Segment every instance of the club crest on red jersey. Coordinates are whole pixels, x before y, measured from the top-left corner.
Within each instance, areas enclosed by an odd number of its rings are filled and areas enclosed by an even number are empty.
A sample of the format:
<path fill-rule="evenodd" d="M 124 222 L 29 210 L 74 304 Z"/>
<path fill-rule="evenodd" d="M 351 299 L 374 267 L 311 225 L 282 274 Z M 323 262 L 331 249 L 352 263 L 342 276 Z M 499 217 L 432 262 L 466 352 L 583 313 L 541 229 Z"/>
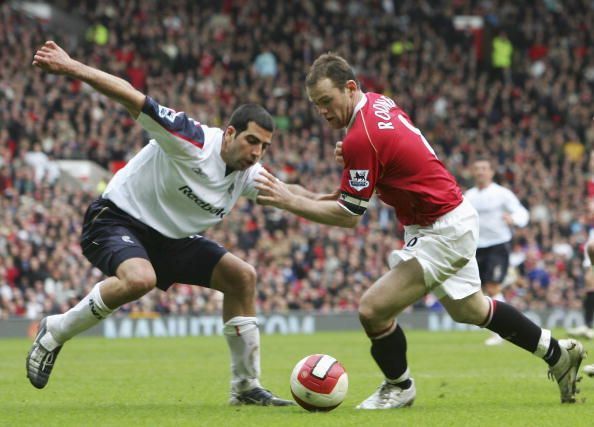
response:
<path fill-rule="evenodd" d="M 367 178 L 368 176 L 369 170 L 349 170 L 350 176 L 349 184 L 354 190 L 360 191 L 370 186 L 370 184 Z"/>

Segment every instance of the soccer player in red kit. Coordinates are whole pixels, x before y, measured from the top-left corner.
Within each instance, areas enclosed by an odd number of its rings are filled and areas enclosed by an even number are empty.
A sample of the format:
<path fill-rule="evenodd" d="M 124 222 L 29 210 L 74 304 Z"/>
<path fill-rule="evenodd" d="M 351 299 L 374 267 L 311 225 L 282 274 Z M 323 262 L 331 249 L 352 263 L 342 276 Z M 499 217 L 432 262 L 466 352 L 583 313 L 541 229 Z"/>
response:
<path fill-rule="evenodd" d="M 349 64 L 340 56 L 330 53 L 320 56 L 313 64 L 306 80 L 307 95 L 333 129 L 346 129 L 346 135 L 336 150 L 337 160 L 344 164 L 339 200 L 312 200 L 292 193 L 284 183 L 267 172 L 259 179 L 259 203 L 275 206 L 319 223 L 355 228 L 374 191 L 382 201 L 394 207 L 398 218 L 405 228 L 405 247 L 391 253 L 388 260 L 390 270 L 377 280 L 362 296 L 359 306 L 359 316 L 364 329 L 371 341 L 371 354 L 385 377 L 379 388 L 368 398 L 357 406 L 361 409 L 384 409 L 411 406 L 416 396 L 415 382 L 410 374 L 406 356 L 407 344 L 403 330 L 396 321 L 398 314 L 429 292 L 434 293 L 454 320 L 487 328 L 511 342 L 545 360 L 551 373 L 558 383 L 563 403 L 575 403 L 577 373 L 585 352 L 579 340 L 554 340 L 549 330 L 542 329 L 509 304 L 489 299 L 482 294 L 478 268 L 475 256 L 478 234 L 478 216 L 474 208 L 464 198 L 454 178 L 439 160 L 428 142 L 403 110 L 391 98 L 375 93 L 363 93 Z"/>

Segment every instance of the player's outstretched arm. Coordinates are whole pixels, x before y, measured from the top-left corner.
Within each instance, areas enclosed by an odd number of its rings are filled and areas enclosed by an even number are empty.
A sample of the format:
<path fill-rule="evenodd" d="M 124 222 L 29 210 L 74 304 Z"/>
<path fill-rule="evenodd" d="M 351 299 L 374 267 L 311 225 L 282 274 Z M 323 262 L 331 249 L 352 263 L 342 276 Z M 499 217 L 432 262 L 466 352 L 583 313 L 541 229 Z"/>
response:
<path fill-rule="evenodd" d="M 129 83 L 123 79 L 86 65 L 71 58 L 66 51 L 65 51 L 53 41 L 46 41 L 44 45 L 35 53 L 32 65 L 52 74 L 59 74 L 64 75 L 81 80 L 90 85 L 98 91 L 124 106 L 134 118 L 138 117 L 145 101 L 145 95 L 136 89 Z"/>
<path fill-rule="evenodd" d="M 256 179 L 257 183 L 256 187 L 260 192 L 257 198 L 257 202 L 263 205 L 273 206 L 288 211 L 312 221 L 324 224 L 352 228 L 357 225 L 359 217 L 350 214 L 340 207 L 336 200 L 316 200 L 293 193 L 286 184 L 279 180 L 267 171 L 263 171 Z"/>
<path fill-rule="evenodd" d="M 323 193 L 315 193 L 308 190 L 302 186 L 297 184 L 285 184 L 291 193 L 295 195 L 307 198 L 313 200 L 337 200 L 340 194 L 340 190 L 338 190 L 333 193 L 321 194 Z"/>

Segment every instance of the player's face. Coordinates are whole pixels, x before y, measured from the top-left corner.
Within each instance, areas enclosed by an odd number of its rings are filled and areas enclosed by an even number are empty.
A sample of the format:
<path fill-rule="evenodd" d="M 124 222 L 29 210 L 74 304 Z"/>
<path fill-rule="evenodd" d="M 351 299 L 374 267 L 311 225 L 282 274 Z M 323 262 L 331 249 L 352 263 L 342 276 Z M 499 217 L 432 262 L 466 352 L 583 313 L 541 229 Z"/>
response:
<path fill-rule="evenodd" d="M 272 132 L 261 127 L 253 121 L 249 121 L 247 129 L 238 134 L 233 126 L 229 126 L 225 132 L 223 148 L 222 147 L 221 155 L 227 166 L 235 170 L 245 170 L 258 162 L 271 144 Z"/>
<path fill-rule="evenodd" d="M 320 115 L 324 117 L 330 126 L 335 129 L 347 128 L 353 113 L 355 105 L 355 94 L 357 90 L 357 85 L 355 81 L 350 80 L 341 88 L 336 87 L 332 81 L 328 78 L 321 79 L 313 86 L 307 88 L 309 98 L 316 107 Z"/>
<path fill-rule="evenodd" d="M 493 169 L 491 167 L 490 162 L 481 160 L 474 162 L 472 168 L 472 172 L 475 180 L 475 184 L 480 187 L 484 187 L 491 183 L 494 173 Z"/>

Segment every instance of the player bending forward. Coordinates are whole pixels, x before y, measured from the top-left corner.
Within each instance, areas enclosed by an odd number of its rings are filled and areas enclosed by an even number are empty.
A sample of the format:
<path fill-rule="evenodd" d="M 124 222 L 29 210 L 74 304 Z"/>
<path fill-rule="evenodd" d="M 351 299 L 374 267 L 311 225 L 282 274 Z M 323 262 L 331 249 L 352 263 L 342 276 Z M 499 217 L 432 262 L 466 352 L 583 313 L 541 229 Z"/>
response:
<path fill-rule="evenodd" d="M 53 42 L 49 41 L 35 54 L 33 64 L 47 72 L 66 75 L 84 81 L 100 92 L 123 105 L 153 139 L 122 169 L 113 177 L 102 196 L 91 204 L 85 215 L 81 243 L 84 255 L 109 278 L 95 285 L 85 298 L 65 313 L 44 318 L 26 361 L 27 377 L 36 388 L 44 388 L 64 342 L 100 322 L 122 305 L 135 300 L 157 287 L 163 290 L 178 282 L 211 287 L 224 293 L 223 310 L 224 332 L 231 354 L 231 404 L 247 404 L 280 406 L 293 405 L 292 401 L 280 399 L 260 385 L 260 340 L 255 308 L 256 273 L 250 265 L 228 252 L 220 245 L 196 234 L 221 221 L 242 195 L 254 199 L 257 193 L 254 180 L 263 168 L 258 162 L 271 142 L 274 121 L 268 112 L 258 105 L 244 105 L 235 110 L 225 130 L 205 126 L 193 120 L 183 113 L 164 107 L 135 89 L 126 81 L 71 59 L 68 54 Z"/>
<path fill-rule="evenodd" d="M 549 373 L 557 380 L 562 404 L 576 402 L 576 376 L 585 353 L 581 343 L 572 339 L 556 341 L 549 330 L 542 329 L 509 304 L 483 296 L 475 254 L 478 235 L 478 218 L 476 210 L 463 197 L 453 177 L 438 159 L 428 142 L 403 110 L 391 99 L 376 93 L 362 93 L 350 65 L 340 55 L 324 54 L 315 61 L 306 79 L 306 88 L 310 99 L 332 128 L 347 130 L 341 145 L 337 147 L 337 156 L 345 162 L 338 201 L 318 201 L 293 194 L 284 184 L 268 173 L 257 179 L 261 192 L 258 200 L 320 223 L 354 228 L 365 211 L 374 190 L 382 201 L 394 207 L 399 220 L 405 227 L 405 247 L 401 250 L 393 251 L 389 258 L 390 271 L 378 279 L 362 296 L 359 306 L 360 321 L 371 342 L 371 354 L 384 375 L 384 380 L 376 391 L 357 407 L 361 409 L 383 409 L 410 406 L 416 397 L 416 388 L 407 363 L 405 334 L 395 319 L 403 310 L 430 292 L 435 293 L 455 321 L 477 325 L 497 333 L 510 342 L 543 359 L 549 366 Z"/>

